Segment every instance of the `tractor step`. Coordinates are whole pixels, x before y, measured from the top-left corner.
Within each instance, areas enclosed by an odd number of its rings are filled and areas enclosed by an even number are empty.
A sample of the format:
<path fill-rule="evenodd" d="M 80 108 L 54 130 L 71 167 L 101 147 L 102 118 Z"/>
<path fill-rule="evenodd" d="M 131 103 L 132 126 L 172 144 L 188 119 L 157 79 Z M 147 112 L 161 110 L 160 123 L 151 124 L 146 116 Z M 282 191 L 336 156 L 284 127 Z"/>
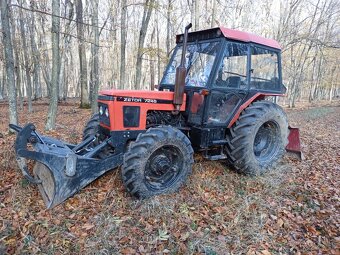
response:
<path fill-rule="evenodd" d="M 224 145 L 228 143 L 229 142 L 225 139 L 220 139 L 222 140 L 216 140 L 212 141 L 212 144 L 215 145 Z"/>
<path fill-rule="evenodd" d="M 221 155 L 205 155 L 204 158 L 206 158 L 206 159 L 215 161 L 216 160 L 220 160 L 227 159 L 227 155 L 223 154 L 219 154 Z"/>
<path fill-rule="evenodd" d="M 228 156 L 224 154 L 223 145 L 220 145 L 219 151 L 213 150 L 214 151 L 210 151 L 211 153 L 210 155 L 208 149 L 204 151 L 203 155 L 204 157 L 205 158 L 209 160 L 220 160 L 227 159 Z M 218 140 L 221 141 L 223 140 Z M 214 153 L 215 151 L 215 154 L 212 153 Z"/>

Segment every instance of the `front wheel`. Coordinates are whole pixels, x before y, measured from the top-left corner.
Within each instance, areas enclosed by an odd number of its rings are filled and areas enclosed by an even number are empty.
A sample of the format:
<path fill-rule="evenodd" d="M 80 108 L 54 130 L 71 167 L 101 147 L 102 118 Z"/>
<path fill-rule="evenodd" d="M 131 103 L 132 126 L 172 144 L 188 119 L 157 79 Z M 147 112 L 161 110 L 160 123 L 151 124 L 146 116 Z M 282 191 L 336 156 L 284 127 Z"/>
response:
<path fill-rule="evenodd" d="M 285 147 L 288 142 L 288 124 L 286 115 L 280 106 L 268 101 L 258 101 L 253 103 L 243 111 L 237 122 L 231 127 L 228 138 L 229 142 L 225 147 L 225 150 L 228 156 L 229 160 L 236 170 L 245 174 L 255 175 L 263 173 L 271 167 L 281 158 L 285 151 Z"/>
<path fill-rule="evenodd" d="M 184 183 L 192 171 L 193 159 L 193 150 L 190 141 L 181 131 L 170 126 L 162 126 L 155 128 L 150 128 L 145 133 L 141 134 L 137 137 L 136 141 L 131 144 L 124 156 L 122 171 L 122 176 L 123 182 L 127 190 L 134 196 L 141 199 L 160 194 L 174 192 Z"/>

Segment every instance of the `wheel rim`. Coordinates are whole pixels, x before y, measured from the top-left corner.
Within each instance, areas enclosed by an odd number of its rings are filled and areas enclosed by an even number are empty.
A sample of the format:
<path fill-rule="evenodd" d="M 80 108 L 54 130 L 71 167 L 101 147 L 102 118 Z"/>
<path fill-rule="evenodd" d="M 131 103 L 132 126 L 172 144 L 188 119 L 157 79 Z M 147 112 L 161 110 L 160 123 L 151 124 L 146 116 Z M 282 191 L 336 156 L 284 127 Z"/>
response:
<path fill-rule="evenodd" d="M 266 161 L 270 161 L 276 154 L 279 148 L 280 140 L 280 134 L 279 127 L 277 123 L 273 121 L 270 121 L 266 122 L 259 128 L 257 132 L 254 140 L 254 144 L 253 148 L 255 156 L 260 162 Z"/>
<path fill-rule="evenodd" d="M 159 148 L 152 153 L 147 161 L 145 168 L 145 177 L 146 183 L 149 188 L 153 190 L 162 190 L 169 187 L 178 180 L 180 172 L 183 166 L 184 158 L 183 154 L 178 148 L 174 146 L 169 145 L 167 146 L 163 146 Z"/>

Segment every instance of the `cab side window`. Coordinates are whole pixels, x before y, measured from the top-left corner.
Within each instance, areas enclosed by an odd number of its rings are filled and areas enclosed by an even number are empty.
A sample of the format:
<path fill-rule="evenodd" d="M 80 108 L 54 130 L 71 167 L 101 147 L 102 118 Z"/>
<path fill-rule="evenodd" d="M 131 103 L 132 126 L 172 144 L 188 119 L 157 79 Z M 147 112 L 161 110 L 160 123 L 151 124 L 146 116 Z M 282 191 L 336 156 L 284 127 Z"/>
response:
<path fill-rule="evenodd" d="M 227 46 L 225 51 L 223 60 L 218 72 L 216 82 L 214 86 L 224 88 L 232 88 L 247 89 L 247 46 L 243 44 L 231 42 L 228 42 Z"/>
<path fill-rule="evenodd" d="M 280 90 L 279 78 L 278 71 L 278 57 L 277 53 L 269 50 L 257 47 L 251 46 L 251 72 L 250 87 L 251 89 L 268 90 Z"/>

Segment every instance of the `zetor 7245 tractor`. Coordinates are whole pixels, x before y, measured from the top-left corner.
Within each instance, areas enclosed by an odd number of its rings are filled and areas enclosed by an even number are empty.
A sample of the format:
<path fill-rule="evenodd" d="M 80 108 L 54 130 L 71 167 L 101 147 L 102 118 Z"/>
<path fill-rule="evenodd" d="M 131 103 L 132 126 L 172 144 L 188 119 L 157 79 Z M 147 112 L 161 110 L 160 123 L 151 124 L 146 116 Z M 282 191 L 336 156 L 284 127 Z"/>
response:
<path fill-rule="evenodd" d="M 279 105 L 264 99 L 274 96 L 283 96 L 287 90 L 282 83 L 280 45 L 275 41 L 250 34 L 222 27 L 189 33 L 190 23 L 185 29 L 185 33 L 176 37 L 176 47 L 159 86 L 159 91 L 139 91 L 111 90 L 101 91 L 98 100 L 99 113 L 93 116 L 84 129 L 83 142 L 77 145 L 70 144 L 48 137 L 39 135 L 32 123 L 22 128 L 14 125 L 9 126 L 18 132 L 15 147 L 18 164 L 25 177 L 33 183 L 37 184 L 47 207 L 51 209 L 106 172 L 121 165 L 122 180 L 127 190 L 136 198 L 145 198 L 155 195 L 175 191 L 184 183 L 191 172 L 194 161 L 193 156 L 194 151 L 201 151 L 206 158 L 212 160 L 226 159 L 239 172 L 252 175 L 261 173 L 272 167 L 284 153 L 285 149 L 299 152 L 298 129 L 288 129 L 287 116 Z M 27 159 L 36 161 L 33 169 L 28 169 Z"/>

